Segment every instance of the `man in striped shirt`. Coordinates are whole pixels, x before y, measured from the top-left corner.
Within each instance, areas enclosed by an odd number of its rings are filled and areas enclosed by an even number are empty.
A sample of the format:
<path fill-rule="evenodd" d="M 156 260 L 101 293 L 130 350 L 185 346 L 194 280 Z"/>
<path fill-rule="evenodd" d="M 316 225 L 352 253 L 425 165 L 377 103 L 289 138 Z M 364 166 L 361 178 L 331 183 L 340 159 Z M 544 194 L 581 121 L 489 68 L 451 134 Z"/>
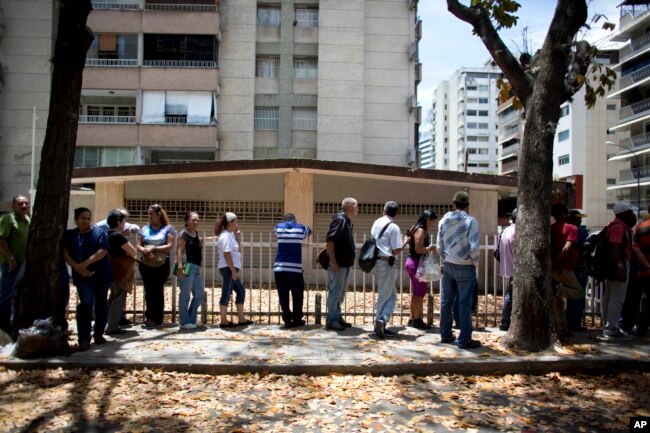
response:
<path fill-rule="evenodd" d="M 303 300 L 304 284 L 302 264 L 302 241 L 313 233 L 310 228 L 296 222 L 296 218 L 294 214 L 289 213 L 284 216 L 284 221 L 275 225 L 275 231 L 278 241 L 278 246 L 274 268 L 275 280 L 285 329 L 306 325 L 303 319 Z M 289 296 L 290 292 L 293 302 L 293 313 L 290 307 Z"/>

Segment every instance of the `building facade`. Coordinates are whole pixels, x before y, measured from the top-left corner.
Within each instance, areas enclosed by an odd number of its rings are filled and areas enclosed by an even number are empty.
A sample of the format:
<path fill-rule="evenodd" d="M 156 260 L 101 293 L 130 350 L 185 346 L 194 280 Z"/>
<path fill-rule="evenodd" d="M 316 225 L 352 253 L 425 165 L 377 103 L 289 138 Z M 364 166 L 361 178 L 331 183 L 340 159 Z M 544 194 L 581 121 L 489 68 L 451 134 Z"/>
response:
<path fill-rule="evenodd" d="M 88 53 L 83 83 L 75 167 L 120 166 L 160 163 L 288 158 L 302 158 L 406 166 L 414 162 L 421 113 L 417 103 L 417 86 L 422 71 L 417 52 L 423 24 L 417 17 L 417 0 L 353 0 L 349 1 L 289 0 L 266 1 L 248 0 L 94 0 L 88 23 L 96 37 Z M 17 3 L 33 3 L 35 8 L 47 4 L 51 10 L 36 14 L 49 24 L 38 57 L 44 80 L 49 85 L 49 59 L 52 54 L 52 24 L 58 12 L 50 2 L 43 1 L 5 2 L 27 14 Z M 31 140 L 25 129 L 31 124 L 30 110 L 21 109 L 16 102 L 4 97 L 3 112 L 21 111 L 23 128 L 14 136 L 3 131 L 3 148 L 24 148 Z M 20 169 L 3 171 L 3 206 L 12 194 L 4 194 L 5 186 L 13 182 L 16 193 L 27 189 Z M 48 87 L 39 92 L 44 102 L 38 110 L 40 136 L 36 140 L 40 149 L 47 115 Z M 8 27 L 5 38 L 19 36 L 35 26 Z M 20 63 L 20 51 L 30 51 L 31 47 L 21 46 L 7 64 Z M 13 167 L 13 154 L 4 159 Z M 33 69 L 26 64 L 23 73 Z"/>

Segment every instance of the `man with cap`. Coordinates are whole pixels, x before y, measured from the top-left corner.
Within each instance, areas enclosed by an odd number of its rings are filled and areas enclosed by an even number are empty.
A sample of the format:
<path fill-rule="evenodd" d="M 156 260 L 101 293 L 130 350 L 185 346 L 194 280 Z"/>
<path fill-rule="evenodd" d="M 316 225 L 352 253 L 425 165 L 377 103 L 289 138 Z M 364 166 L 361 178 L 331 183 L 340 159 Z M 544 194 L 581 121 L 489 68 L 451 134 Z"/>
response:
<path fill-rule="evenodd" d="M 620 201 L 615 204 L 613 210 L 616 217 L 606 226 L 606 240 L 609 247 L 609 255 L 615 268 L 605 281 L 605 289 L 601 301 L 601 313 L 603 328 L 603 332 L 599 339 L 604 340 L 630 340 L 630 336 L 619 328 L 618 322 L 625 299 L 630 273 L 630 265 L 632 257 L 632 242 L 630 230 L 636 224 L 635 209 L 628 201 Z"/>
<path fill-rule="evenodd" d="M 506 288 L 499 330 L 506 331 L 509 329 L 512 306 L 513 286 L 514 266 L 515 232 L 517 213 L 516 207 L 512 212 L 510 219 L 511 224 L 502 231 L 498 238 L 497 247 L 499 251 L 499 264 L 498 273 L 502 278 Z"/>
<path fill-rule="evenodd" d="M 464 191 L 458 191 L 453 198 L 453 211 L 446 213 L 439 223 L 439 228 L 437 238 L 437 250 L 441 257 L 441 262 L 444 269 L 441 287 L 441 313 L 440 324 L 441 342 L 449 344 L 455 341 L 460 349 L 473 349 L 481 346 L 480 342 L 472 339 L 472 323 L 471 319 L 472 293 L 474 286 L 478 282 L 476 273 L 479 260 L 479 238 L 478 223 L 475 218 L 468 215 L 467 210 L 469 206 L 469 195 Z M 460 329 L 460 334 L 457 341 L 452 332 L 453 308 L 457 296 L 459 300 L 459 312 L 458 321 Z"/>
<path fill-rule="evenodd" d="M 577 227 L 578 233 L 578 240 L 577 245 L 579 253 L 579 258 L 576 266 L 573 271 L 584 292 L 586 292 L 588 278 L 586 266 L 582 257 L 584 249 L 584 243 L 590 231 L 582 224 L 582 219 L 588 216 L 577 209 L 571 209 L 569 212 L 569 223 Z M 582 320 L 584 315 L 585 301 L 584 295 L 582 298 L 567 299 L 566 313 L 566 317 L 569 331 L 576 332 L 584 331 L 585 329 L 582 325 Z"/>

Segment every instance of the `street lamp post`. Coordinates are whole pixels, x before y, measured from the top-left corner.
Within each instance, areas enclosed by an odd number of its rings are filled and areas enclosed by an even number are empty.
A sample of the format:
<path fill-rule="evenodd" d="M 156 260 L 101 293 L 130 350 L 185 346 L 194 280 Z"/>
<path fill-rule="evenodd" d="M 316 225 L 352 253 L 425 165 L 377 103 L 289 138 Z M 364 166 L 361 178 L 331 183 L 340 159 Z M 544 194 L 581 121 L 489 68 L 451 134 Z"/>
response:
<path fill-rule="evenodd" d="M 609 145 L 617 146 L 626 149 L 629 153 L 633 155 L 635 159 L 637 168 L 632 172 L 636 178 L 637 184 L 637 189 L 636 193 L 637 197 L 637 220 L 640 220 L 640 173 L 641 167 L 639 158 L 636 152 L 627 146 L 612 142 L 613 141 L 606 141 L 604 144 Z"/>

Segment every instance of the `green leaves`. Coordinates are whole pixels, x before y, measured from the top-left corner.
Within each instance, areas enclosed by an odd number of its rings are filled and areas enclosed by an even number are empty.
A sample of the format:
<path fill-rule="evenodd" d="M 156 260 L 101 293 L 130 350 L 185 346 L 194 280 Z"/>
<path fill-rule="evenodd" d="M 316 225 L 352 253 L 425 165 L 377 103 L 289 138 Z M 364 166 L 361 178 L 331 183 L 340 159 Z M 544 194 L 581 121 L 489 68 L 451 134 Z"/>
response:
<path fill-rule="evenodd" d="M 521 6 L 518 2 L 510 0 L 472 0 L 471 5 L 473 7 L 482 9 L 488 13 L 495 26 L 496 30 L 499 30 L 503 28 L 511 28 L 517 24 L 518 18 L 515 14 Z"/>

